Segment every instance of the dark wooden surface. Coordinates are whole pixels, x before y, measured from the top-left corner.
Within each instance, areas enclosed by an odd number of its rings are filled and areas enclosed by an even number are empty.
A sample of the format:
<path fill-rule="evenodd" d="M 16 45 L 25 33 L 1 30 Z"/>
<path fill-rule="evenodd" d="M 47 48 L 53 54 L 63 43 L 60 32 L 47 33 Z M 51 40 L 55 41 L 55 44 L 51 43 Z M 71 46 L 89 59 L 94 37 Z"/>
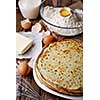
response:
<path fill-rule="evenodd" d="M 34 80 L 32 70 L 31 68 L 31 73 L 26 77 L 25 78 L 34 88 L 41 96 L 44 100 L 70 100 L 68 99 L 61 98 L 46 92 L 37 86 L 37 85 Z M 20 9 L 16 9 L 16 32 L 23 31 L 24 31 L 21 27 L 20 21 L 24 19 L 21 14 L 19 10 Z M 72 4 L 71 6 L 72 8 L 79 7 L 77 8 L 82 8 L 82 3 L 78 2 L 79 3 Z M 33 100 L 29 98 L 24 96 L 20 96 L 22 97 L 16 97 L 16 100 Z M 69 37 L 72 38 L 77 38 L 83 40 L 83 35 L 82 34 L 74 37 Z M 40 19 L 40 16 L 35 20 L 31 20 L 33 25 L 35 23 Z M 60 38 L 62 37 L 57 36 Z M 18 60 L 17 58 L 16 61 Z"/>

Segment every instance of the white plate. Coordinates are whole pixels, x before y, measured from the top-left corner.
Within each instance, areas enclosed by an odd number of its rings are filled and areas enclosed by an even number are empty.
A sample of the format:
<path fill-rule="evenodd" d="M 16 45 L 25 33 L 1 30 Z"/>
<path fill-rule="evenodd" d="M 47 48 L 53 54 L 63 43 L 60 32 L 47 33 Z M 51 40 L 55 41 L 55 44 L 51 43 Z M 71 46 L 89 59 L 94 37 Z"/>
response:
<path fill-rule="evenodd" d="M 38 86 L 45 91 L 57 96 L 68 99 L 79 100 L 83 100 L 83 97 L 81 95 L 80 97 L 72 96 L 67 95 L 56 92 L 50 89 L 43 84 L 41 84 L 41 83 L 38 79 L 36 75 L 35 68 L 34 63 L 35 65 L 35 61 L 34 60 L 33 69 L 33 73 L 34 79 Z"/>

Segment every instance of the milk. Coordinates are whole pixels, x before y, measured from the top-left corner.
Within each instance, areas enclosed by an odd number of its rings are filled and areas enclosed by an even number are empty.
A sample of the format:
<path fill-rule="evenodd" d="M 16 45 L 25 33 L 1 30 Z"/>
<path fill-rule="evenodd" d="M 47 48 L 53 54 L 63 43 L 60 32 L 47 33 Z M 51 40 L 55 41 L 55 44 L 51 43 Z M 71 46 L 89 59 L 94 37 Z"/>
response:
<path fill-rule="evenodd" d="M 32 19 L 36 19 L 38 17 L 39 13 L 39 9 L 41 2 L 41 0 L 19 0 L 18 4 L 23 17 L 26 18 Z"/>

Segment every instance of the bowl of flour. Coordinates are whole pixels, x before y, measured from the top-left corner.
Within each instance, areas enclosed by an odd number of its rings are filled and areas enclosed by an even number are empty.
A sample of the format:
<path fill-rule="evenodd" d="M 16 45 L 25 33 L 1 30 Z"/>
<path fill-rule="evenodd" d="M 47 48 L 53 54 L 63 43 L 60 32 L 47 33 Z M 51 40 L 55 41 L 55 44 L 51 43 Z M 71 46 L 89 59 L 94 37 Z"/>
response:
<path fill-rule="evenodd" d="M 56 7 L 49 5 L 44 5 L 46 4 L 42 5 L 41 4 L 40 13 L 40 14 L 44 22 L 48 27 L 51 32 L 54 32 L 60 35 L 65 36 L 74 36 L 82 33 L 83 31 L 83 14 L 82 10 L 78 9 L 73 10 L 68 7 L 64 7 L 58 6 L 60 7 Z M 67 16 L 61 16 L 60 12 L 62 9 L 69 10 L 70 12 L 71 13 Z"/>

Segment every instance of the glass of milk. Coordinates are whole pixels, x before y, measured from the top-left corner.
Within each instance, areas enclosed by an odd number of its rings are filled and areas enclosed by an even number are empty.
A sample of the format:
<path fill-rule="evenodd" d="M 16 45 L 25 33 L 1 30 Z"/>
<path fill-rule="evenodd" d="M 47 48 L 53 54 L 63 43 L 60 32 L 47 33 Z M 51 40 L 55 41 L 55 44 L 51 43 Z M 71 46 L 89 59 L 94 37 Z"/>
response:
<path fill-rule="evenodd" d="M 36 19 L 37 18 L 39 14 L 39 10 L 41 3 L 42 0 L 19 0 L 18 4 L 23 17 L 26 18 L 32 19 Z"/>

